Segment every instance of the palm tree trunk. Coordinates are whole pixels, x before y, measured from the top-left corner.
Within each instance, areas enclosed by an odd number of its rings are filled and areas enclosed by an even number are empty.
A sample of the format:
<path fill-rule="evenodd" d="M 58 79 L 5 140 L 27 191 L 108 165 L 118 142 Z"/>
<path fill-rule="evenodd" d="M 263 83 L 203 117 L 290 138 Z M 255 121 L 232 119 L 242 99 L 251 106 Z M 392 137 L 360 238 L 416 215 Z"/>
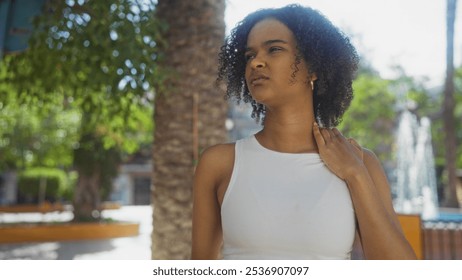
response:
<path fill-rule="evenodd" d="M 223 91 L 214 85 L 216 75 L 218 50 L 223 42 L 225 29 L 224 20 L 225 0 L 192 0 L 188 1 L 170 0 L 159 0 L 156 10 L 157 16 L 168 24 L 168 30 L 164 36 L 167 44 L 163 52 L 163 68 L 173 72 L 164 84 L 164 90 L 156 91 L 154 120 L 156 124 L 154 137 L 153 160 L 153 183 L 152 200 L 154 207 L 153 220 L 154 228 L 152 238 L 152 259 L 190 259 L 192 199 L 192 189 L 193 173 L 199 152 L 209 146 L 226 140 L 225 122 L 227 106 L 223 98 Z"/>
<path fill-rule="evenodd" d="M 447 186 L 445 192 L 445 206 L 459 208 L 456 189 L 457 184 L 456 169 L 456 154 L 457 148 L 455 130 L 455 124 L 454 109 L 455 105 L 454 98 L 454 32 L 456 5 L 457 0 L 447 0 L 447 52 L 446 61 L 447 65 L 445 85 L 444 93 L 443 112 L 445 135 L 445 142 L 446 152 L 445 150 L 446 168 L 448 177 Z"/>

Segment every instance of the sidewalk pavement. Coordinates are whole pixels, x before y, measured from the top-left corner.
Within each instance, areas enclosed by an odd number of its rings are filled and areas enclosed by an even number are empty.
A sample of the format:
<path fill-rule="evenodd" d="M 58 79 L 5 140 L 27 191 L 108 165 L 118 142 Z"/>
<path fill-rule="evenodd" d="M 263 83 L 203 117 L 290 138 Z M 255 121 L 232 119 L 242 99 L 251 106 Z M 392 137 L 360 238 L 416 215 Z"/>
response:
<path fill-rule="evenodd" d="M 55 242 L 29 243 L 0 244 L 0 260 L 4 260 L 11 259 L 16 260 L 21 259 L 44 260 L 151 260 L 151 254 L 152 212 L 152 206 L 124 206 L 116 210 L 104 210 L 102 214 L 104 218 L 111 218 L 125 221 L 136 222 L 140 224 L 140 233 L 138 236 L 130 237 L 96 240 L 73 241 Z M 42 214 L 38 213 L 16 214 L 0 214 L 0 222 L 25 221 L 31 222 L 42 221 L 62 221 L 72 219 L 72 214 L 68 212 L 62 213 L 56 213 Z"/>

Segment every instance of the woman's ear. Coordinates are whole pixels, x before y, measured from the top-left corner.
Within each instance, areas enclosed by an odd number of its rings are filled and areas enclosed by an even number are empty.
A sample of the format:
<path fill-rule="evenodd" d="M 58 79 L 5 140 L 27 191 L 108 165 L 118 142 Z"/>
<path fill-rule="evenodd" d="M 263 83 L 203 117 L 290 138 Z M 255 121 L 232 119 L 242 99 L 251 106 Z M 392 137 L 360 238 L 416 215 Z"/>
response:
<path fill-rule="evenodd" d="M 314 82 L 315 81 L 318 79 L 316 73 L 312 73 L 310 77 L 310 80 Z"/>
<path fill-rule="evenodd" d="M 318 80 L 317 79 L 317 75 L 314 73 L 313 72 L 310 76 L 310 80 L 311 90 L 314 91 L 314 81 Z"/>

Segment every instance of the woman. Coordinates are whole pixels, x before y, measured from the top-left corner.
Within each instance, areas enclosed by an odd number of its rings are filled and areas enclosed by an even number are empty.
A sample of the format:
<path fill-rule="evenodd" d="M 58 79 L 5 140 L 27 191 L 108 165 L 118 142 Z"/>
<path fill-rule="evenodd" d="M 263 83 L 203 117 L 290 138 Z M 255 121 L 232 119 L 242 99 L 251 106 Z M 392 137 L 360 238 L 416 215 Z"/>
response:
<path fill-rule="evenodd" d="M 209 148 L 202 155 L 195 174 L 194 191 L 192 259 L 215 259 L 221 256 L 226 259 L 350 259 L 355 237 L 361 244 L 366 259 L 414 259 L 415 255 L 403 234 L 393 209 L 387 180 L 379 161 L 372 152 L 362 148 L 353 139 L 347 139 L 335 128 L 352 99 L 352 82 L 358 61 L 356 52 L 345 36 L 317 11 L 296 5 L 291 5 L 278 9 L 265 9 L 250 14 L 233 30 L 221 50 L 219 79 L 227 82 L 227 96 L 252 103 L 253 117 L 262 121 L 263 129 L 254 135 L 234 143 L 217 145 Z"/>

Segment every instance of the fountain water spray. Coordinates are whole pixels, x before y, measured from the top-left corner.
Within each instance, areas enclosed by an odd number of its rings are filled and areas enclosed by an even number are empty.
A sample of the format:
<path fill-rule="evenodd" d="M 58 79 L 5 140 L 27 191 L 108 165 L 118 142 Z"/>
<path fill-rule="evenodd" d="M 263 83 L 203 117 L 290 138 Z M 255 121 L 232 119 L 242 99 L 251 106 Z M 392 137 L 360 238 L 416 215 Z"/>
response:
<path fill-rule="evenodd" d="M 436 188 L 436 180 L 433 151 L 431 141 L 430 120 L 426 117 L 421 118 L 420 124 L 415 116 L 406 110 L 401 115 L 397 136 L 397 183 L 395 187 L 396 198 L 394 200 L 394 208 L 398 213 L 411 214 L 420 214 L 423 220 L 428 220 L 437 218 L 438 214 L 438 202 Z"/>

